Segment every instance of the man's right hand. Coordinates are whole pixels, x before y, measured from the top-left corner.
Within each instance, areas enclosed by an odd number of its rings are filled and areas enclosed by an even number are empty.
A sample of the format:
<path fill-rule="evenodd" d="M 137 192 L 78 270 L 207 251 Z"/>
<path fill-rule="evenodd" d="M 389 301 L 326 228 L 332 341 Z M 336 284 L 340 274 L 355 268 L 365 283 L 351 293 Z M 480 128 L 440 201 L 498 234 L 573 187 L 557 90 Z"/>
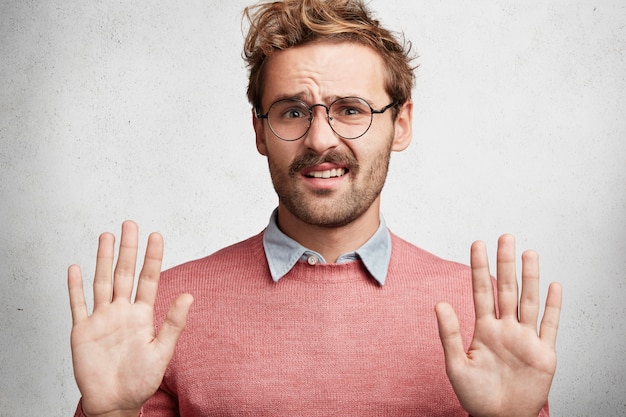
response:
<path fill-rule="evenodd" d="M 81 273 L 77 264 L 68 268 L 68 285 L 73 324 L 71 336 L 71 344 L 75 377 L 82 396 L 83 413 L 88 416 L 137 416 L 142 406 L 157 390 L 173 354 L 175 345 L 185 326 L 187 315 L 193 300 L 190 294 L 182 294 L 172 304 L 159 334 L 155 334 L 153 315 L 153 307 L 157 292 L 163 254 L 163 238 L 157 233 L 151 234 L 148 240 L 144 264 L 139 276 L 135 302 L 131 300 L 133 291 L 138 242 L 138 227 L 135 223 L 128 221 L 123 224 L 117 264 L 113 273 L 114 245 L 115 237 L 109 233 L 102 234 L 99 240 L 95 276 L 93 284 L 94 298 L 94 312 L 89 316 L 85 300 Z"/>

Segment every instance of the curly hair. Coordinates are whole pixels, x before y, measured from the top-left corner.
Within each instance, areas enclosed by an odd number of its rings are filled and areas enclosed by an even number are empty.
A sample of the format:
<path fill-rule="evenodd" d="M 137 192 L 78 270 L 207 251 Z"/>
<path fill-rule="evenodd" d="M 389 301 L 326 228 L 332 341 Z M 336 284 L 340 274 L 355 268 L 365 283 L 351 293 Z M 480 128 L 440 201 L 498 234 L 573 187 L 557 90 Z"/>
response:
<path fill-rule="evenodd" d="M 412 66 L 411 44 L 383 27 L 362 0 L 281 0 L 283 1 L 265 2 L 245 8 L 244 15 L 250 25 L 245 39 L 243 56 L 249 71 L 249 79 L 247 92 L 248 100 L 255 108 L 260 109 L 264 83 L 266 61 L 274 52 L 315 41 L 352 42 L 370 47 L 379 53 L 383 60 L 386 72 L 385 88 L 390 97 L 400 105 L 410 100 L 415 80 L 414 70 L 417 66 Z"/>

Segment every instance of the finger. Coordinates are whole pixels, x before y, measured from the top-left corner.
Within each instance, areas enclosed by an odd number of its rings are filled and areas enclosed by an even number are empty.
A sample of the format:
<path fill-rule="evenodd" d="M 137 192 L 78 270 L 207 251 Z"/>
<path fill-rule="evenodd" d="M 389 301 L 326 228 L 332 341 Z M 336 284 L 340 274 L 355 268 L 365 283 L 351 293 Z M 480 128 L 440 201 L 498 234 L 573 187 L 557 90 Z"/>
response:
<path fill-rule="evenodd" d="M 75 325 L 88 317 L 88 312 L 84 294 L 82 275 L 80 269 L 77 265 L 71 265 L 68 269 L 68 288 L 73 325 Z"/>
<path fill-rule="evenodd" d="M 562 304 L 562 288 L 560 284 L 556 283 L 552 283 L 549 288 L 546 300 L 546 305 L 540 328 L 540 338 L 545 341 L 554 349 L 556 344 L 556 340 Z"/>
<path fill-rule="evenodd" d="M 437 304 L 435 308 L 438 323 L 439 335 L 444 351 L 446 366 L 449 376 L 452 371 L 460 366 L 464 363 L 466 356 L 460 331 L 459 321 L 451 305 L 442 302 Z"/>
<path fill-rule="evenodd" d="M 527 251 L 522 254 L 522 287 L 520 301 L 520 322 L 525 325 L 529 326 L 536 330 L 539 311 L 539 266 L 537 253 L 533 251 Z"/>
<path fill-rule="evenodd" d="M 515 252 L 515 240 L 513 236 L 508 234 L 500 237 L 498 241 L 497 260 L 497 281 L 499 318 L 511 318 L 518 319 L 518 287 L 516 275 Z"/>
<path fill-rule="evenodd" d="M 152 233 L 149 237 L 143 266 L 140 274 L 138 287 L 137 291 L 136 302 L 142 302 L 152 306 L 156 297 L 160 275 L 163 255 L 163 240 L 160 234 L 156 233 Z"/>
<path fill-rule="evenodd" d="M 174 350 L 176 343 L 185 327 L 188 314 L 194 298 L 189 294 L 182 294 L 175 299 L 167 313 L 166 319 L 156 338 L 165 351 L 171 356 Z"/>
<path fill-rule="evenodd" d="M 486 317 L 495 317 L 495 310 L 493 286 L 490 273 L 489 268 L 485 245 L 483 242 L 477 241 L 472 244 L 471 249 L 471 255 L 472 281 L 474 302 L 474 306 L 477 320 Z"/>
<path fill-rule="evenodd" d="M 122 225 L 122 233 L 120 241 L 119 255 L 114 274 L 113 295 L 113 299 L 122 299 L 130 301 L 134 284 L 138 244 L 138 228 L 135 222 L 129 221 L 125 221 Z"/>
<path fill-rule="evenodd" d="M 102 233 L 99 238 L 95 272 L 93 287 L 94 295 L 94 310 L 96 310 L 99 306 L 110 303 L 112 294 L 112 268 L 114 256 L 114 249 L 115 237 L 109 233 Z"/>

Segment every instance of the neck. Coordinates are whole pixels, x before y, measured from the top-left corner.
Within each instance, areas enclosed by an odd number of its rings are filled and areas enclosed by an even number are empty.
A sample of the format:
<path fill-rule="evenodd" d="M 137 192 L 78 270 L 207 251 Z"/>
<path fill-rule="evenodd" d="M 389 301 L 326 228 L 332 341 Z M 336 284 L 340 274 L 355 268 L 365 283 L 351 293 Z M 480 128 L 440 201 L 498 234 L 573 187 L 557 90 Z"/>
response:
<path fill-rule="evenodd" d="M 297 218 L 282 205 L 278 206 L 278 225 L 282 232 L 302 245 L 321 254 L 327 262 L 334 263 L 342 254 L 356 250 L 369 240 L 376 232 L 380 224 L 380 196 L 368 209 L 363 215 L 346 225 L 337 227 L 325 227 L 308 224 Z"/>

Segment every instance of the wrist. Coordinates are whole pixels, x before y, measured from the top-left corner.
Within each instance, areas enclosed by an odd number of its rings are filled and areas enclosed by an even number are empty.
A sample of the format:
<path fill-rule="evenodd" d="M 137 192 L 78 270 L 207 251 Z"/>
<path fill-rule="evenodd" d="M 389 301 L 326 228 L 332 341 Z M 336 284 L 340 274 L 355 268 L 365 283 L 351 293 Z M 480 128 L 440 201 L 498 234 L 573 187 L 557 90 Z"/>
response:
<path fill-rule="evenodd" d="M 109 412 L 99 414 L 91 413 L 87 413 L 82 405 L 82 399 L 81 404 L 80 410 L 83 414 L 77 414 L 77 416 L 88 417 L 140 417 L 142 413 L 141 412 L 141 408 L 134 410 L 117 410 Z"/>
<path fill-rule="evenodd" d="M 109 412 L 101 414 L 88 414 L 84 412 L 83 413 L 85 417 L 138 417 L 142 414 L 140 409 L 138 410 L 122 410 Z"/>

